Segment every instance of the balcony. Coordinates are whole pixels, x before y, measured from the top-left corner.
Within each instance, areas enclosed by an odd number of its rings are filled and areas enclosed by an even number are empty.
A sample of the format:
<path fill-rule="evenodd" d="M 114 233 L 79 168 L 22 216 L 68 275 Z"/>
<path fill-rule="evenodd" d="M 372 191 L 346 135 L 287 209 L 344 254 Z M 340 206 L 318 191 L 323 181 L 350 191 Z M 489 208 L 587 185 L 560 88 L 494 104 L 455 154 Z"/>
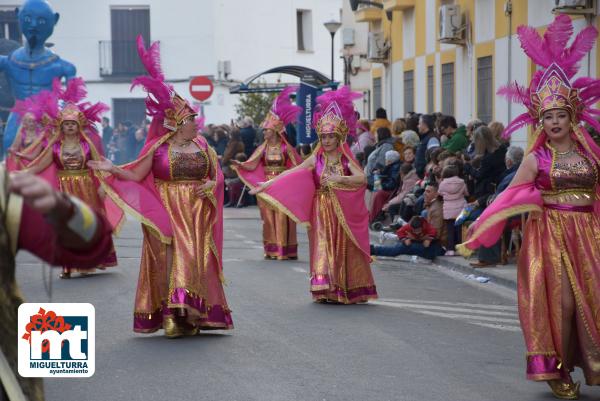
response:
<path fill-rule="evenodd" d="M 384 9 L 386 12 L 395 11 L 403 11 L 410 8 L 414 8 L 416 4 L 416 0 L 384 0 L 383 5 L 384 5 Z"/>
<path fill-rule="evenodd" d="M 356 22 L 376 22 L 381 20 L 383 15 L 383 10 L 379 8 L 373 7 L 362 7 L 354 12 Z"/>
<path fill-rule="evenodd" d="M 99 73 L 102 78 L 109 78 L 127 80 L 138 75 L 146 74 L 146 72 L 139 58 L 137 51 L 137 45 L 135 40 L 130 40 L 126 41 L 99 41 Z"/>

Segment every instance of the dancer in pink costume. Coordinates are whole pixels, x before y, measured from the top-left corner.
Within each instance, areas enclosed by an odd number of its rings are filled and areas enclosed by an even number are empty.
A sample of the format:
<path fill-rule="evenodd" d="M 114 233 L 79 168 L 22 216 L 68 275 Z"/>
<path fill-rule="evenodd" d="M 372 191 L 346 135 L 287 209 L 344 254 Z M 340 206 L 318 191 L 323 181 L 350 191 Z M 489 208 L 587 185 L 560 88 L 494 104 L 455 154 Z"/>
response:
<path fill-rule="evenodd" d="M 313 299 L 317 302 L 329 302 L 350 304 L 378 298 L 370 266 L 371 259 L 370 255 L 368 225 L 368 212 L 365 205 L 364 194 L 366 183 L 364 173 L 352 154 L 346 142 L 347 135 L 355 132 L 356 118 L 352 101 L 361 96 L 343 87 L 338 90 L 325 93 L 317 98 L 318 108 L 315 114 L 316 128 L 319 138 L 319 144 L 311 156 L 300 165 L 283 173 L 253 190 L 261 199 L 282 211 L 297 222 L 309 224 L 310 258 L 311 274 L 310 283 Z"/>
<path fill-rule="evenodd" d="M 271 109 L 261 126 L 263 130 L 265 141 L 254 152 L 248 161 L 241 163 L 233 161 L 239 177 L 249 188 L 254 189 L 261 183 L 274 178 L 283 172 L 300 164 L 303 160 L 293 147 L 287 142 L 285 127 L 296 120 L 301 108 L 293 104 L 290 99 L 291 93 L 295 91 L 297 87 L 288 87 L 282 91 L 274 101 Z M 259 198 L 258 204 L 263 222 L 263 233 L 264 255 L 266 259 L 297 259 L 297 246 L 296 225 L 294 221 Z"/>
<path fill-rule="evenodd" d="M 107 159 L 89 163 L 92 168 L 108 172 L 103 186 L 115 205 L 137 217 L 142 223 L 144 238 L 134 314 L 134 332 L 151 333 L 163 328 L 166 336 L 170 338 L 196 334 L 198 330 L 233 329 L 233 324 L 223 289 L 222 260 L 223 232 L 222 228 L 223 178 L 216 154 L 199 133 L 195 121 L 196 111 L 167 84 L 160 66 L 159 43 L 155 42 L 146 50 L 141 35 L 138 39 L 138 53 L 149 75 L 137 77 L 133 82 L 133 87 L 140 85 L 149 93 L 146 102 L 148 114 L 153 118 L 145 144 L 137 160 L 119 167 L 115 166 Z"/>
<path fill-rule="evenodd" d="M 505 139 L 517 129 L 529 125 L 534 127 L 533 144 L 510 186 L 489 206 L 470 229 L 467 241 L 459 247 L 464 254 L 480 246 L 492 246 L 502 233 L 506 218 L 530 211 L 524 231 L 524 240 L 518 263 L 518 294 L 520 319 L 527 349 L 527 379 L 547 382 L 556 398 L 578 400 L 580 384 L 572 381 L 570 374 L 576 366 L 582 368 L 587 385 L 600 385 L 600 250 L 598 246 L 600 229 L 598 172 L 600 167 L 600 150 L 581 124 L 586 122 L 600 132 L 600 125 L 595 118 L 600 112 L 592 107 L 600 100 L 600 80 L 586 77 L 574 79 L 580 61 L 592 48 L 598 33 L 594 27 L 584 28 L 567 48 L 568 42 L 574 31 L 569 16 L 559 14 L 541 38 L 535 28 L 522 26 L 517 30 L 523 50 L 541 69 L 536 72 L 528 88 L 513 84 L 500 90 L 500 94 L 527 107 L 527 112 L 517 117 L 504 131 Z"/>

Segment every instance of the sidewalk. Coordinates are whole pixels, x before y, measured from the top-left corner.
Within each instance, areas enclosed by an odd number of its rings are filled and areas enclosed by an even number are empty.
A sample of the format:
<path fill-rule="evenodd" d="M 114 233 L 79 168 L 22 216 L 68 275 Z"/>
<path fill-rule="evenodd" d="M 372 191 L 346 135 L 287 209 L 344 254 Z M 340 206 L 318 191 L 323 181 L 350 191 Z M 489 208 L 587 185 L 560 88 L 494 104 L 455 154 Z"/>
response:
<path fill-rule="evenodd" d="M 478 261 L 475 256 L 469 259 L 459 256 L 439 256 L 432 262 L 423 258 L 417 258 L 417 263 L 429 263 L 451 270 L 459 272 L 465 275 L 471 275 L 488 277 L 491 282 L 498 284 L 513 290 L 517 289 L 517 268 L 515 263 L 504 265 L 496 265 L 495 267 L 477 268 L 470 267 L 470 262 Z M 377 259 L 386 260 L 396 260 L 404 262 L 410 262 L 412 257 L 408 255 L 402 255 L 395 257 L 382 257 L 378 256 Z M 370 231 L 371 244 L 379 244 L 378 239 L 377 232 Z"/>

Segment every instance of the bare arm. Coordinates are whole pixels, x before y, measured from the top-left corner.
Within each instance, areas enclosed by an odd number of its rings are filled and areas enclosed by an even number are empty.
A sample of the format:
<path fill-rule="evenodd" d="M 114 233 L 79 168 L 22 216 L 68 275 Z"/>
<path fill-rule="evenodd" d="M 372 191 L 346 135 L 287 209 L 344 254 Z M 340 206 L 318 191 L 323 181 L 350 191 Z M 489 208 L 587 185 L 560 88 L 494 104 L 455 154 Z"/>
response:
<path fill-rule="evenodd" d="M 304 169 L 310 170 L 314 168 L 315 160 L 314 156 L 311 156 L 305 160 L 301 164 L 290 169 L 285 171 L 276 177 L 262 184 L 249 192 L 252 196 L 264 190 L 269 186 L 283 177 L 299 170 Z"/>
<path fill-rule="evenodd" d="M 38 174 L 42 171 L 49 167 L 52 162 L 52 158 L 53 156 L 52 152 L 49 147 L 41 156 L 41 160 L 35 165 L 25 170 L 26 171 L 32 174 Z"/>
<path fill-rule="evenodd" d="M 537 160 L 533 154 L 529 154 L 524 160 L 521 164 L 509 186 L 511 187 L 522 184 L 534 182 L 538 172 Z"/>
<path fill-rule="evenodd" d="M 366 177 L 363 171 L 355 166 L 353 163 L 349 163 L 349 168 L 352 174 L 351 176 L 345 176 L 341 177 L 341 183 L 351 185 L 361 185 L 366 184 Z"/>
<path fill-rule="evenodd" d="M 117 166 L 114 166 L 111 161 L 103 157 L 102 160 L 98 161 L 92 160 L 87 163 L 89 167 L 95 170 L 105 171 L 109 172 L 118 178 L 123 180 L 139 182 L 147 176 L 152 166 L 153 157 L 151 157 L 153 153 L 148 153 L 138 164 L 137 166 L 130 170 L 123 169 Z"/>

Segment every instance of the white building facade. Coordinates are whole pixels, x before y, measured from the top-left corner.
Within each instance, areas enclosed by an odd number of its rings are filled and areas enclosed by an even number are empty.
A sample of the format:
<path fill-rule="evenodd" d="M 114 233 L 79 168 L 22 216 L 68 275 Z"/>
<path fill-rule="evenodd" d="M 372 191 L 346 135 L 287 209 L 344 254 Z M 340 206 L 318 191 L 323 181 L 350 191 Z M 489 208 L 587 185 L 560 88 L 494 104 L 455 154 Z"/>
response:
<path fill-rule="evenodd" d="M 139 32 L 148 40 L 160 41 L 163 69 L 168 80 L 182 96 L 192 100 L 189 90 L 189 81 L 193 76 L 209 76 L 214 82 L 214 94 L 201 106 L 207 123 L 227 123 L 236 118 L 235 106 L 240 96 L 229 94 L 229 87 L 253 75 L 271 68 L 284 65 L 297 65 L 312 68 L 329 76 L 331 69 L 331 36 L 322 24 L 330 19 L 340 20 L 342 0 L 68 0 L 50 0 L 51 4 L 61 17 L 50 40 L 54 44 L 53 51 L 77 66 L 77 75 L 86 79 L 90 101 L 102 101 L 110 105 L 113 122 L 142 119 L 144 91 L 139 89 L 129 92 L 132 77 L 143 73 L 135 48 L 135 38 Z M 14 9 L 20 2 L 12 0 L 0 0 L 0 10 Z M 342 60 L 336 57 L 334 61 L 337 77 L 342 73 Z M 267 82 L 271 80 L 294 81 L 289 77 L 266 77 Z M 337 55 L 340 41 L 335 41 Z"/>

